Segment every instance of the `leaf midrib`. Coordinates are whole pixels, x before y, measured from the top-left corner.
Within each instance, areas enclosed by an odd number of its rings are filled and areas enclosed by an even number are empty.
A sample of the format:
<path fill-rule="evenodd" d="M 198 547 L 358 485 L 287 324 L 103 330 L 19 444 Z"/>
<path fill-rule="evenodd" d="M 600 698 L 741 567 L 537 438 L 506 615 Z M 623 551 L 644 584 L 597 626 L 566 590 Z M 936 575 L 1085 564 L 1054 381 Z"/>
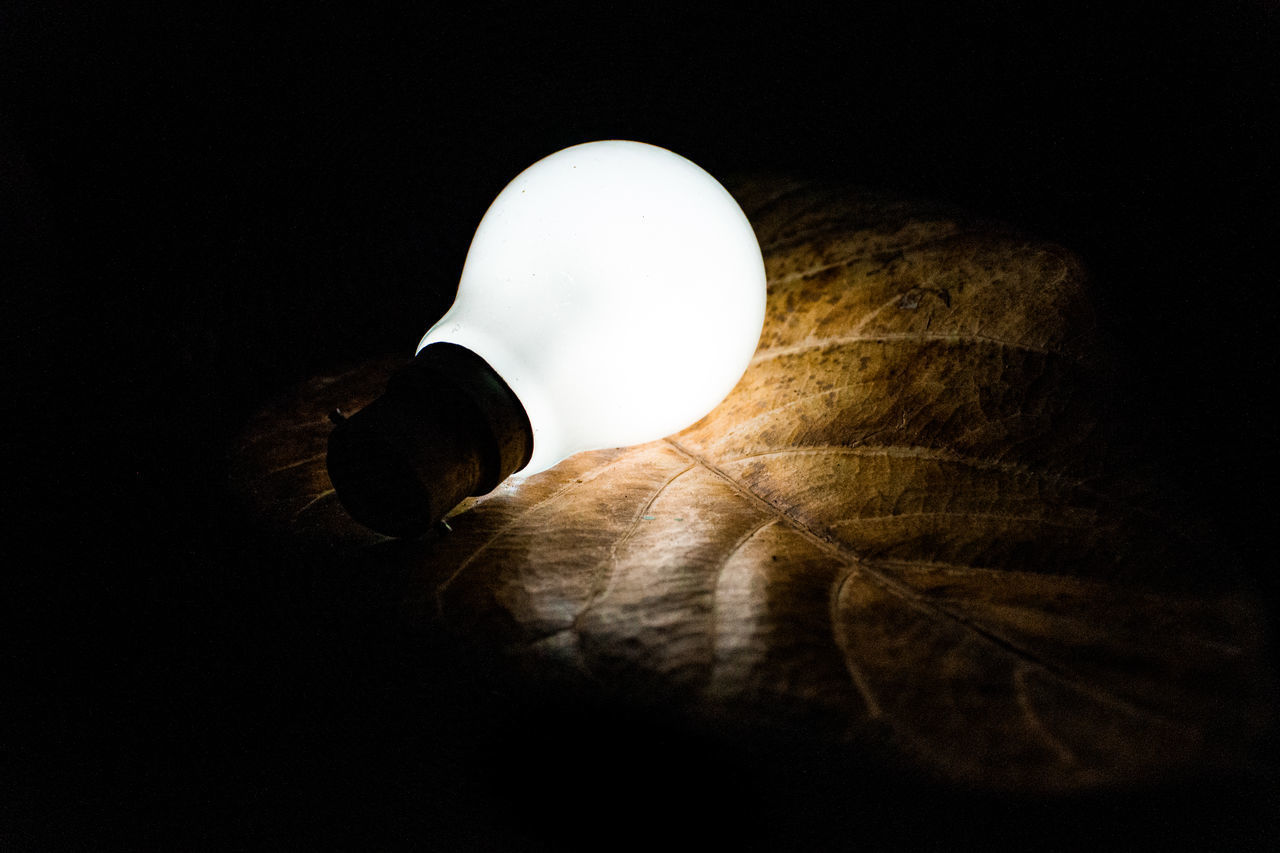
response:
<path fill-rule="evenodd" d="M 696 464 L 724 481 L 762 512 L 774 517 L 798 533 L 814 546 L 840 563 L 844 568 L 833 586 L 833 602 L 840 599 L 842 589 L 855 574 L 860 573 L 877 583 L 886 591 L 904 601 L 907 605 L 931 618 L 942 618 L 956 624 L 979 639 L 1013 656 L 1027 665 L 1037 667 L 1061 683 L 1102 703 L 1136 715 L 1145 716 L 1182 729 L 1186 726 L 1151 709 L 1136 705 L 1128 699 L 1098 688 L 1069 670 L 1046 659 L 996 631 L 923 595 L 910 586 L 873 566 L 845 544 L 824 537 L 785 510 L 758 495 L 711 461 L 672 438 L 666 438 L 665 442 Z M 870 709 L 880 707 L 866 684 L 851 671 L 855 685 Z M 836 624 L 833 616 L 831 628 L 834 634 Z M 853 666 L 846 654 L 846 666 Z"/>

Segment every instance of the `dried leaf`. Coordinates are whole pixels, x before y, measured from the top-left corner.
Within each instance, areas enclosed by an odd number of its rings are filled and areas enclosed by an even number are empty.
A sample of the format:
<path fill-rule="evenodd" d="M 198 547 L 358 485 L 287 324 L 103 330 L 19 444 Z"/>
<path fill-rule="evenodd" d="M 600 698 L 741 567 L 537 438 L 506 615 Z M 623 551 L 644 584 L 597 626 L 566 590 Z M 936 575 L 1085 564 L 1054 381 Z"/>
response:
<path fill-rule="evenodd" d="M 1070 252 L 943 208 L 791 182 L 754 181 L 737 188 L 765 250 L 770 306 L 758 353 L 737 389 L 712 413 L 679 436 L 637 447 L 585 453 L 457 508 L 448 534 L 429 536 L 409 548 L 423 618 L 438 616 L 471 643 L 574 685 L 678 709 L 689 718 L 761 731 L 800 731 L 819 741 L 884 751 L 930 774 L 985 786 L 1073 790 L 1246 769 L 1273 713 L 1259 604 L 1235 590 L 1231 560 L 1162 485 L 1124 411 L 1114 364 L 1100 340 L 1084 267 Z M 292 538 L 379 555 L 379 538 L 349 520 L 334 497 L 323 466 L 329 409 L 358 409 L 380 390 L 399 358 L 375 360 L 338 375 L 316 378 L 259 414 L 235 455 L 236 481 L 258 515 Z"/>

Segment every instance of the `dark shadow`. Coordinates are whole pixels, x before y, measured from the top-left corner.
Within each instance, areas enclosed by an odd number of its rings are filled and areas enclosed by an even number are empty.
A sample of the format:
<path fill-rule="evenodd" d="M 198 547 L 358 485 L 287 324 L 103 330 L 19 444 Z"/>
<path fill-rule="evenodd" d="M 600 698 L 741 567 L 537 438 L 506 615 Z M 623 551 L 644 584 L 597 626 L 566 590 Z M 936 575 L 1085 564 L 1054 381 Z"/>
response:
<path fill-rule="evenodd" d="M 9 2 L 0 30 L 0 210 L 6 365 L 17 378 L 6 412 L 7 528 L 29 553 L 5 561 L 14 669 L 0 783 L 0 843 L 9 849 L 340 846 L 342 838 L 454 849 L 560 849 L 588 840 L 661 842 L 670 815 L 696 837 L 770 850 L 804 839 L 912 847 L 991 832 L 1024 849 L 1058 838 L 1112 848 L 1152 836 L 1176 846 L 1258 849 L 1274 833 L 1274 782 L 1226 780 L 1062 803 L 978 797 L 890 777 L 839 756 L 792 757 L 784 746 L 715 743 L 625 710 L 495 697 L 487 673 L 430 632 L 412 633 L 374 606 L 346 613 L 317 607 L 307 559 L 247 530 L 227 505 L 225 449 L 253 410 L 291 383 L 402 341 L 406 351 L 450 302 L 472 230 L 491 199 L 518 170 L 555 149 L 591 138 L 632 137 L 668 146 L 718 174 L 780 171 L 930 197 L 1010 220 L 1078 250 L 1098 271 L 1107 319 L 1147 377 L 1152 438 L 1273 600 L 1269 534 L 1277 508 L 1267 469 L 1274 467 L 1275 281 L 1279 20 L 1273 3 L 1223 0 L 1183 13 L 1134 4 L 871 3 L 840 22 L 786 7 L 723 18 L 690 10 L 670 15 L 591 13 L 570 21 L 531 11 L 343 11 L 326 6 L 241 13 Z"/>

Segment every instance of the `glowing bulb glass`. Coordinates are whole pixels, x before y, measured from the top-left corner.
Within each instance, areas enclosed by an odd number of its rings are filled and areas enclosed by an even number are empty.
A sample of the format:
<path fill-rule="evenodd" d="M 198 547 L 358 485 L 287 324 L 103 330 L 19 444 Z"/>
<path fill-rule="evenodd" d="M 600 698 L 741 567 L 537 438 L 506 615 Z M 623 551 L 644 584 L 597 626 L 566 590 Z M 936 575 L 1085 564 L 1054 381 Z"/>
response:
<path fill-rule="evenodd" d="M 637 444 L 672 434 L 699 420 L 728 394 L 743 373 L 757 345 L 765 310 L 765 274 L 759 246 L 750 223 L 730 194 L 710 175 L 690 161 L 663 148 L 631 141 L 601 141 L 570 147 L 542 159 L 517 176 L 496 198 L 478 226 L 466 259 L 454 305 L 423 337 L 417 350 L 434 343 L 451 342 L 479 354 L 505 381 L 523 405 L 533 430 L 533 453 L 522 474 L 534 474 L 581 450 Z"/>

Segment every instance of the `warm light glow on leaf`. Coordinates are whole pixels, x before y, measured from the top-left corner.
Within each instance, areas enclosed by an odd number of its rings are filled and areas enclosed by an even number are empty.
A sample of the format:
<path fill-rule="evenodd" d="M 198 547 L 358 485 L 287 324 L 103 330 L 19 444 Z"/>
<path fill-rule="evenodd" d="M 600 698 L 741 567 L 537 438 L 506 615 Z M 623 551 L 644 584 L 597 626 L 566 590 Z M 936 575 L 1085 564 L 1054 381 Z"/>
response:
<path fill-rule="evenodd" d="M 1097 330 L 1085 269 L 1070 252 L 948 210 L 799 184 L 759 181 L 736 188 L 763 246 L 769 278 L 768 314 L 758 353 L 738 387 L 720 407 L 682 434 L 639 447 L 585 453 L 463 505 L 449 520 L 454 530 L 399 549 L 394 559 L 412 559 L 421 618 L 442 618 L 469 643 L 572 684 L 678 708 L 691 719 L 778 731 L 887 752 L 930 773 L 987 786 L 1075 789 L 1245 768 L 1271 712 L 1258 603 L 1235 590 L 1231 560 L 1190 517 L 1139 452 L 1141 413 L 1128 412 Z M 236 456 L 237 477 L 259 516 L 298 542 L 333 543 L 378 555 L 379 539 L 348 520 L 329 490 L 323 458 L 329 408 L 358 408 L 376 394 L 396 358 L 313 380 L 258 416 Z"/>

